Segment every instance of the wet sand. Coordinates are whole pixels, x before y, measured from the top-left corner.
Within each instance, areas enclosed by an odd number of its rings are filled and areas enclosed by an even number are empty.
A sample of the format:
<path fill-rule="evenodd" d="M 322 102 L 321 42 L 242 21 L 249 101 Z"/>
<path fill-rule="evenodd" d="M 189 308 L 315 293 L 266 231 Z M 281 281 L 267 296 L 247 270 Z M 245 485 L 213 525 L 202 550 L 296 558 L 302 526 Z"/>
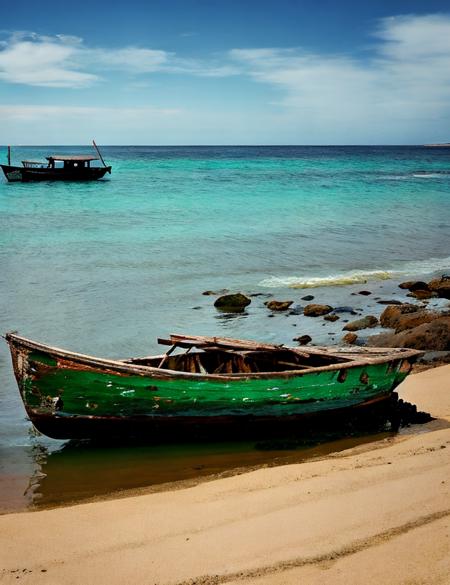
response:
<path fill-rule="evenodd" d="M 323 459 L 256 470 L 182 489 L 49 510 L 0 516 L 0 583 L 67 584 L 127 584 L 222 583 L 275 584 L 388 583 L 392 585 L 449 584 L 450 577 L 450 365 L 411 375 L 399 389 L 401 397 L 430 412 L 437 420 L 422 426 L 411 427 L 406 433 L 335 453 Z"/>

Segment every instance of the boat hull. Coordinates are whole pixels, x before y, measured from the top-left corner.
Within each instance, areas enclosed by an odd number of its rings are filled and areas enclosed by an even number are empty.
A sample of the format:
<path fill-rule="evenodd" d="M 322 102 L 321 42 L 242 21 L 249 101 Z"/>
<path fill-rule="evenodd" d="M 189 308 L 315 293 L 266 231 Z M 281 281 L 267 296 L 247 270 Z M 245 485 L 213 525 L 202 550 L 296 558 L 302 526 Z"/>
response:
<path fill-rule="evenodd" d="M 110 360 L 93 359 L 79 354 L 43 350 L 39 344 L 11 343 L 8 335 L 15 375 L 28 416 L 37 429 L 48 436 L 60 439 L 83 438 L 108 438 L 123 436 L 138 436 L 153 440 L 166 440 L 168 436 L 190 438 L 196 435 L 223 436 L 228 430 L 231 435 L 240 435 L 242 431 L 281 430 L 301 425 L 303 421 L 327 417 L 332 420 L 335 416 L 387 402 L 398 384 L 405 378 L 414 358 L 395 358 L 379 363 L 353 365 L 343 364 L 335 368 L 320 368 L 316 371 L 289 373 L 284 372 L 242 376 L 206 376 L 171 372 Z"/>
<path fill-rule="evenodd" d="M 54 168 L 42 168 L 22 167 L 6 165 L 0 165 L 6 178 L 10 182 L 24 182 L 47 181 L 88 181 L 102 179 L 107 172 L 111 173 L 111 167 L 89 167 L 76 169 Z"/>

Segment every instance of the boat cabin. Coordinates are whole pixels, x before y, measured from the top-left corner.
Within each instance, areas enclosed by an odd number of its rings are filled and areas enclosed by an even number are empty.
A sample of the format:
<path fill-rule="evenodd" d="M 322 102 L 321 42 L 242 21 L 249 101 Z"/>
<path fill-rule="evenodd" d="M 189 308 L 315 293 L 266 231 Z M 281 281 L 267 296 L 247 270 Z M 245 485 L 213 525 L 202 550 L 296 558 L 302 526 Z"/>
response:
<path fill-rule="evenodd" d="M 92 161 L 99 160 L 97 157 L 90 155 L 53 155 L 45 158 L 48 160 L 48 168 L 62 168 L 58 163 L 62 163 L 62 167 L 66 170 L 73 170 L 75 171 L 90 168 Z"/>

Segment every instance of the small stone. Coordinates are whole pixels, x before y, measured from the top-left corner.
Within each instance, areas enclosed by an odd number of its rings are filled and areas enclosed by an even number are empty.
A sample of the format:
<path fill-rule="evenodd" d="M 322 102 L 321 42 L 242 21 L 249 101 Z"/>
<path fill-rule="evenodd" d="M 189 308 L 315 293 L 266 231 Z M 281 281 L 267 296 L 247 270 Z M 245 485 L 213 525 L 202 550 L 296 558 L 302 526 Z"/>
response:
<path fill-rule="evenodd" d="M 329 322 L 334 322 L 340 319 L 340 318 L 338 315 L 334 314 L 328 314 L 324 316 L 324 320 L 331 321 Z"/>
<path fill-rule="evenodd" d="M 304 307 L 303 314 L 306 316 L 315 317 L 325 315 L 334 310 L 330 305 L 310 304 Z"/>
<path fill-rule="evenodd" d="M 358 292 L 359 295 L 368 296 L 372 294 L 372 292 L 371 291 L 363 290 Z"/>
<path fill-rule="evenodd" d="M 312 295 L 307 295 L 303 297 L 302 296 L 301 300 L 308 301 L 310 301 L 314 299 L 314 296 Z"/>
<path fill-rule="evenodd" d="M 300 345 L 305 345 L 312 341 L 312 338 L 308 335 L 303 335 L 295 338 L 293 338 L 293 341 L 297 341 L 299 344 Z"/>
<path fill-rule="evenodd" d="M 400 301 L 398 300 L 393 299 L 395 300 L 378 300 L 377 303 L 383 305 L 400 305 L 404 304 Z"/>
<path fill-rule="evenodd" d="M 340 306 L 333 309 L 333 313 L 349 313 L 353 315 L 356 315 L 356 311 L 352 308 L 354 307 L 346 306 Z"/>
<path fill-rule="evenodd" d="M 376 327 L 378 324 L 378 320 L 375 316 L 369 315 L 363 318 L 353 321 L 345 325 L 343 329 L 347 331 L 357 331 L 363 329 Z"/>
<path fill-rule="evenodd" d="M 358 338 L 357 334 L 353 333 L 347 333 L 347 334 L 343 336 L 342 341 L 345 343 L 350 344 L 354 344 Z"/>
<path fill-rule="evenodd" d="M 273 300 L 265 303 L 264 303 L 267 307 L 269 309 L 273 311 L 286 311 L 293 303 L 293 301 L 281 301 Z"/>

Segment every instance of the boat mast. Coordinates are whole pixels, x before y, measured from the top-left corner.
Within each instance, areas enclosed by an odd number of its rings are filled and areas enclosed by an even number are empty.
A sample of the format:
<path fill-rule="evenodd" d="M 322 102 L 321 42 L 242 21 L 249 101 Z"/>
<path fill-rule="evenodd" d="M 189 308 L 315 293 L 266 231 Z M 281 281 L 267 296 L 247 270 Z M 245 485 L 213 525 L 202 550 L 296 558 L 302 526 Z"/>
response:
<path fill-rule="evenodd" d="M 8 166 L 11 166 L 11 147 L 9 146 L 8 145 L 7 150 Z"/>
<path fill-rule="evenodd" d="M 104 166 L 104 167 L 108 167 L 107 166 L 97 146 L 95 142 L 95 140 L 93 140 L 93 145 L 100 159 Z"/>

